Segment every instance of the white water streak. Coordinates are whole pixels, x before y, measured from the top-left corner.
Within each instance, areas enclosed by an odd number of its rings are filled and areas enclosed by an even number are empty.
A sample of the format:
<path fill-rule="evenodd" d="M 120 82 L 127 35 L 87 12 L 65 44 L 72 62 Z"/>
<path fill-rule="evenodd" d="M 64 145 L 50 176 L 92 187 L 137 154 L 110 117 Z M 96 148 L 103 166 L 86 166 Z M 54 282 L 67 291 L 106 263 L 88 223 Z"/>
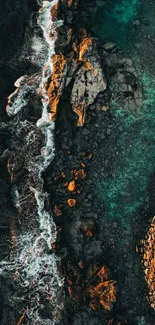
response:
<path fill-rule="evenodd" d="M 47 194 L 43 193 L 42 185 L 37 188 L 29 187 L 35 197 L 37 206 L 38 222 L 38 228 L 34 231 L 25 233 L 17 238 L 17 259 L 8 263 L 2 263 L 1 272 L 16 270 L 20 286 L 27 289 L 27 299 L 30 301 L 26 307 L 26 314 L 29 320 L 27 324 L 34 325 L 34 324 L 41 325 L 52 325 L 56 323 L 57 311 L 63 306 L 57 306 L 58 302 L 57 298 L 59 288 L 63 287 L 63 281 L 59 276 L 57 266 L 57 257 L 53 254 L 48 254 L 52 243 L 56 241 L 57 234 L 55 225 L 51 214 L 45 210 L 44 203 Z M 39 12 L 38 25 L 42 28 L 44 37 L 48 45 L 48 52 L 43 66 L 40 86 L 28 82 L 29 79 L 26 75 L 20 78 L 14 83 L 17 88 L 13 94 L 9 96 L 7 108 L 8 115 L 11 116 L 18 114 L 27 104 L 27 93 L 36 91 L 42 95 L 42 116 L 37 122 L 37 127 L 41 129 L 45 139 L 45 144 L 41 151 L 41 155 L 42 159 L 37 158 L 36 161 L 31 161 L 29 165 L 29 170 L 30 174 L 35 172 L 39 180 L 38 184 L 42 184 L 41 173 L 48 167 L 54 156 L 54 142 L 53 138 L 54 122 L 50 120 L 48 110 L 49 100 L 45 84 L 52 73 L 52 61 L 51 57 L 55 53 L 54 48 L 56 37 L 56 27 L 62 24 L 62 22 L 52 22 L 51 9 L 57 2 L 57 0 L 51 1 L 38 1 L 43 4 Z M 40 310 L 44 308 L 44 300 L 51 302 L 53 319 L 43 319 L 40 314 Z M 20 204 L 20 199 L 17 186 L 16 189 L 15 205 L 18 208 Z"/>

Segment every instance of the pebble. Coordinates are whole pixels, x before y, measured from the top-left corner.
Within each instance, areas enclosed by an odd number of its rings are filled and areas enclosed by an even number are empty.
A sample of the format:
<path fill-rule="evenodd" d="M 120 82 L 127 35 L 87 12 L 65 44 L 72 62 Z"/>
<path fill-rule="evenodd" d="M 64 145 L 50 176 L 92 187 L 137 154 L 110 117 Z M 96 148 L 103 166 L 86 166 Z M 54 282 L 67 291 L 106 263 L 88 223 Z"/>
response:
<path fill-rule="evenodd" d="M 137 19 L 138 20 L 134 20 L 133 23 L 134 26 L 139 26 L 140 25 L 140 21 Z"/>
<path fill-rule="evenodd" d="M 103 132 L 100 137 L 101 140 L 104 140 L 105 138 L 105 134 Z"/>
<path fill-rule="evenodd" d="M 103 48 L 106 50 L 111 50 L 115 48 L 116 46 L 116 44 L 112 42 L 108 42 L 104 44 Z"/>
<path fill-rule="evenodd" d="M 123 127 L 121 125 L 119 128 L 119 131 L 123 131 Z"/>
<path fill-rule="evenodd" d="M 109 135 L 111 134 L 111 129 L 109 127 L 106 132 L 108 136 Z"/>
<path fill-rule="evenodd" d="M 90 134 L 90 131 L 88 129 L 84 128 L 82 131 L 82 135 L 84 135 L 85 136 Z"/>
<path fill-rule="evenodd" d="M 121 62 L 126 64 L 128 67 L 132 67 L 132 60 L 128 58 L 123 58 L 121 61 Z"/>

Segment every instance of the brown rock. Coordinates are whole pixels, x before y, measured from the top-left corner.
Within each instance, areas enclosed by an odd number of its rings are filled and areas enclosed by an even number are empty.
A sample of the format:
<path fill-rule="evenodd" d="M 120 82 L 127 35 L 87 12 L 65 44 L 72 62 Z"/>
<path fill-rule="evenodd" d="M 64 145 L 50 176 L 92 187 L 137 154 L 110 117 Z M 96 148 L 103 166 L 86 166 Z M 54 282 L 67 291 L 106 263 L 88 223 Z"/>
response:
<path fill-rule="evenodd" d="M 76 200 L 74 199 L 69 199 L 68 198 L 67 203 L 69 206 L 70 207 L 74 207 L 76 204 Z"/>

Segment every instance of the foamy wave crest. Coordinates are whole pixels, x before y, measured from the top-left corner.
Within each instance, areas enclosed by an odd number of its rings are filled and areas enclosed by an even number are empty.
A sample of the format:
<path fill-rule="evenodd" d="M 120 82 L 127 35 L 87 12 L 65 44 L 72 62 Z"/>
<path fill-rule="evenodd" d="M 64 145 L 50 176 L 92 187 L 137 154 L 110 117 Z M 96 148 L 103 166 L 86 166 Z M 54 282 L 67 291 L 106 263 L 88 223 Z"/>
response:
<path fill-rule="evenodd" d="M 52 21 L 51 12 L 52 6 L 56 4 L 57 0 L 51 1 L 38 1 L 43 6 L 39 11 L 38 24 L 42 29 L 44 37 L 48 45 L 48 52 L 46 55 L 42 70 L 42 74 L 39 73 L 32 76 L 23 76 L 15 82 L 16 91 L 8 97 L 7 113 L 10 116 L 18 115 L 18 120 L 24 110 L 25 106 L 29 104 L 29 98 L 36 94 L 41 97 L 42 109 L 42 114 L 35 126 L 32 122 L 23 121 L 23 116 L 19 124 L 26 134 L 23 142 L 30 153 L 23 163 L 28 172 L 27 179 L 19 181 L 14 186 L 12 194 L 15 206 L 22 215 L 22 219 L 27 218 L 27 227 L 21 227 L 17 233 L 13 231 L 14 236 L 13 243 L 14 243 L 13 252 L 10 256 L 10 260 L 1 263 L 0 273 L 13 279 L 15 290 L 9 302 L 13 308 L 17 308 L 22 311 L 27 320 L 27 324 L 32 325 L 53 325 L 57 322 L 59 313 L 62 308 L 62 295 L 63 280 L 58 269 L 59 259 L 54 253 L 51 253 L 51 245 L 57 240 L 57 230 L 51 214 L 45 207 L 45 202 L 48 198 L 48 194 L 43 192 L 43 180 L 41 176 L 52 160 L 54 156 L 54 140 L 53 136 L 54 126 L 54 122 L 50 120 L 48 111 L 49 99 L 45 85 L 52 73 L 52 60 L 51 58 L 54 53 L 54 46 L 56 38 L 56 27 L 62 24 L 62 22 Z M 33 148 L 35 148 L 34 152 L 38 152 L 33 143 L 38 135 L 33 133 L 37 127 L 39 131 L 39 135 L 42 135 L 44 144 L 40 149 L 40 155 L 33 153 Z M 44 49 L 41 41 L 34 39 L 34 50 L 40 54 Z M 19 160 L 17 158 L 9 167 L 10 173 L 14 173 Z M 17 148 L 15 157 L 20 155 L 20 147 Z M 27 216 L 26 209 L 26 204 L 31 214 Z M 24 193 L 28 193 L 26 198 Z M 28 131 L 25 131 L 26 127 Z"/>
<path fill-rule="evenodd" d="M 34 35 L 31 40 L 31 50 L 32 50 L 29 57 L 30 61 L 39 67 L 42 67 L 43 63 L 44 64 L 46 56 L 47 56 L 47 44 L 44 39 L 43 39 L 39 36 L 38 35 Z"/>

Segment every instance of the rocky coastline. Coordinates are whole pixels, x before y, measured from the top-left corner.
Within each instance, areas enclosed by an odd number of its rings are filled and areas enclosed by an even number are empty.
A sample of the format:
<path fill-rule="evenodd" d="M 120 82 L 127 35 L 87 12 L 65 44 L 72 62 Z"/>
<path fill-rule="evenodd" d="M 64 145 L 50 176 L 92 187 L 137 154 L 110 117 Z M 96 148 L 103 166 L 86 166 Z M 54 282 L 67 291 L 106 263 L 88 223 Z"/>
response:
<path fill-rule="evenodd" d="M 46 210 L 52 212 L 58 235 L 56 242 L 52 244 L 51 253 L 56 254 L 61 260 L 59 267 L 64 279 L 64 308 L 60 311 L 58 324 L 63 325 L 127 325 L 153 325 L 154 319 L 154 312 L 146 298 L 148 291 L 144 276 L 141 260 L 141 240 L 146 234 L 154 213 L 153 198 L 154 189 L 150 185 L 151 191 L 150 199 L 145 202 L 142 210 L 131 220 L 127 220 L 125 225 L 117 218 L 108 218 L 106 207 L 100 184 L 108 177 L 113 176 L 114 168 L 119 155 L 117 139 L 125 127 L 113 112 L 113 104 L 123 107 L 126 112 L 138 113 L 141 109 L 143 97 L 143 90 L 137 77 L 133 62 L 117 45 L 110 41 L 103 44 L 90 32 L 91 14 L 96 5 L 96 1 L 88 0 L 83 3 L 81 0 L 60 0 L 52 9 L 51 13 L 52 19 L 63 20 L 63 25 L 57 27 L 57 38 L 55 46 L 55 53 L 52 58 L 53 68 L 53 73 L 46 86 L 49 98 L 49 112 L 51 119 L 55 121 L 55 156 L 48 168 L 43 172 L 44 190 L 50 196 L 45 202 Z M 22 59 L 20 68 L 14 66 L 9 81 L 7 91 L 3 90 L 2 99 L 2 120 L 0 128 L 1 144 L 1 173 L 2 185 L 1 204 L 2 214 L 1 231 L 8 238 L 11 229 L 10 220 L 19 218 L 19 210 L 14 208 L 12 201 L 10 175 L 7 167 L 10 147 L 15 152 L 17 169 L 14 174 L 25 188 L 30 180 L 25 177 L 25 163 L 29 158 L 29 150 L 23 146 L 20 152 L 20 139 L 25 137 L 29 124 L 23 127 L 22 133 L 16 134 L 16 129 L 18 125 L 18 117 L 14 129 L 4 110 L 5 97 L 12 86 L 12 81 L 17 73 L 17 79 L 23 73 L 35 73 L 35 62 L 25 67 Z M 18 312 L 13 305 L 9 303 L 10 288 L 1 280 L 1 325 L 26 324 L 26 315 L 18 322 L 19 317 Z M 36 112 L 35 106 L 40 102 L 36 96 L 35 100 L 30 101 L 30 106 L 24 114 L 22 119 L 29 117 L 28 121 L 33 123 L 37 121 L 40 112 Z M 27 210 L 22 221 L 23 228 L 29 224 L 28 215 L 32 212 L 34 205 L 33 200 L 29 199 L 29 206 L 23 204 L 23 213 Z M 42 140 L 41 135 L 38 130 L 37 143 L 32 150 L 37 156 Z M 25 8 L 27 15 L 30 9 L 31 14 L 36 14 L 38 4 Z M 6 63 L 10 68 L 12 52 Z M 5 257 L 3 245 L 1 251 L 1 260 Z M 46 312 L 50 315 L 50 306 L 46 305 Z M 10 247 L 8 244 L 5 252 L 9 252 Z M 23 43 L 19 41 L 21 48 L 23 48 Z M 2 65 L 4 70 L 4 63 L 2 58 Z M 37 213 L 34 208 L 33 214 Z M 28 152 L 28 157 L 24 152 Z"/>

